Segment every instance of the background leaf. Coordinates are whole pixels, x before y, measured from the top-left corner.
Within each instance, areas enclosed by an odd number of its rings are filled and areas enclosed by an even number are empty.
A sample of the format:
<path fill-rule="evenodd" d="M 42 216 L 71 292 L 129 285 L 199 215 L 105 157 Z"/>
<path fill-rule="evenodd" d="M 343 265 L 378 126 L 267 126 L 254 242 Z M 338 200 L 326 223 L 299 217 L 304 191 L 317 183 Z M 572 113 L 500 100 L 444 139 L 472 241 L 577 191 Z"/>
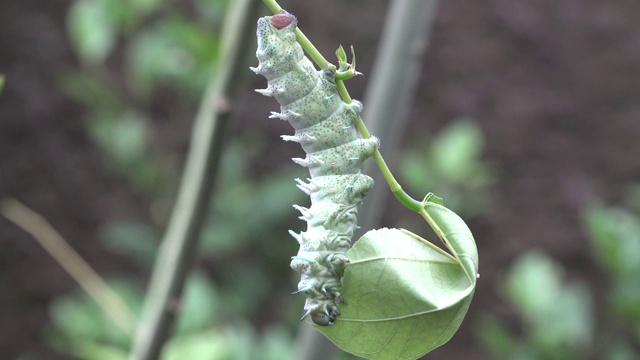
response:
<path fill-rule="evenodd" d="M 75 1 L 69 11 L 68 21 L 67 25 L 69 30 L 70 39 L 75 51 L 83 61 L 94 64 L 102 63 L 115 44 L 117 33 L 117 27 L 114 20 L 110 15 L 107 2 L 100 0 Z"/>

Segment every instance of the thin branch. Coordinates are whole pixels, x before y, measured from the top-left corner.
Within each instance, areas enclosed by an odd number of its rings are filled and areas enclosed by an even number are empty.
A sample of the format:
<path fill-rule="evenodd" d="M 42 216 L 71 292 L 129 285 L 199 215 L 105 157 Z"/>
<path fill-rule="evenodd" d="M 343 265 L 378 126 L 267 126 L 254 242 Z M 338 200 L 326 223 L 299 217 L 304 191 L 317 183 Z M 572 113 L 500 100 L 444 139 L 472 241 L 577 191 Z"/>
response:
<path fill-rule="evenodd" d="M 397 156 L 401 136 L 404 132 L 409 119 L 408 114 L 415 97 L 415 90 L 418 84 L 422 59 L 428 47 L 431 26 L 435 17 L 438 0 L 394 0 L 391 5 L 385 23 L 380 45 L 377 50 L 376 59 L 364 99 L 365 106 L 363 116 L 371 132 L 379 136 L 385 156 L 393 164 Z M 381 192 L 374 192 L 364 200 L 368 203 L 362 211 L 360 224 L 364 230 L 376 227 L 381 216 L 386 195 Z M 394 196 L 408 208 L 419 213 L 422 209 L 421 201 L 414 200 L 403 191 L 393 191 Z M 388 177 L 375 173 L 373 163 L 365 164 L 365 173 L 369 173 L 378 184 Z"/>
<path fill-rule="evenodd" d="M 4 199 L 0 204 L 0 213 L 15 224 L 33 236 L 36 240 L 51 256 L 86 292 L 102 309 L 125 334 L 132 336 L 136 320 L 135 315 L 122 300 L 119 296 L 44 218 L 16 200 L 12 199 Z"/>
<path fill-rule="evenodd" d="M 242 65 L 243 56 L 253 44 L 250 40 L 252 26 L 250 23 L 256 16 L 258 0 L 237 0 L 230 3 L 230 7 L 223 30 L 221 60 L 204 96 L 193 128 L 191 144 L 184 173 L 173 212 L 167 228 L 153 272 L 143 311 L 142 321 L 137 330 L 133 349 L 130 355 L 130 360 L 157 360 L 175 318 L 185 280 L 194 259 L 198 241 L 207 210 L 222 151 L 222 145 L 230 114 L 230 94 L 235 92 L 241 72 L 246 70 Z"/>

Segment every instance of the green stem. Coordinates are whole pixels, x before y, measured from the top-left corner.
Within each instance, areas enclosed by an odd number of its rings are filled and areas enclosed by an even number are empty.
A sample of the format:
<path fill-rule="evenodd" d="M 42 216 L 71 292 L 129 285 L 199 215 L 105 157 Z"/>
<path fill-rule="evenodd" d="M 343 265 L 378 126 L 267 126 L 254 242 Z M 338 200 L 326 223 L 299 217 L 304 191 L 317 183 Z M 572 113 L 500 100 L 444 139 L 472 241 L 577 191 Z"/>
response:
<path fill-rule="evenodd" d="M 380 152 L 376 150 L 373 156 L 375 161 L 388 184 L 391 191 L 399 202 L 409 209 L 415 212 L 419 212 L 422 208 L 420 201 L 414 199 L 405 192 L 394 177 L 383 158 Z M 298 41 L 303 49 L 316 64 L 321 68 L 329 67 L 330 68 L 336 68 L 328 62 L 300 29 L 296 28 L 295 33 Z M 338 92 L 345 103 L 351 103 L 352 99 L 342 80 L 336 80 Z M 281 13 L 282 9 L 276 0 L 263 0 L 264 4 L 275 14 Z M 370 138 L 371 136 L 364 123 L 359 115 L 356 125 L 357 129 L 364 138 Z"/>
<path fill-rule="evenodd" d="M 278 3 L 274 0 L 263 0 L 263 3 L 268 7 L 271 12 L 275 14 L 279 14 L 282 10 L 282 9 Z"/>
<path fill-rule="evenodd" d="M 335 66 L 329 63 L 315 47 L 302 31 L 298 27 L 295 30 L 296 37 L 298 42 L 313 61 L 322 69 L 329 68 L 333 71 L 335 70 Z"/>
<path fill-rule="evenodd" d="M 410 197 L 407 193 L 403 191 L 401 186 L 395 178 L 386 163 L 380 152 L 377 149 L 373 156 L 375 161 L 388 184 L 392 193 L 401 203 L 409 209 L 415 212 L 420 212 L 422 207 L 420 202 Z M 352 99 L 342 80 L 336 80 L 337 90 L 344 102 L 351 103 Z M 361 135 L 365 138 L 370 138 L 371 136 L 364 122 L 360 116 L 357 117 L 356 127 Z"/>

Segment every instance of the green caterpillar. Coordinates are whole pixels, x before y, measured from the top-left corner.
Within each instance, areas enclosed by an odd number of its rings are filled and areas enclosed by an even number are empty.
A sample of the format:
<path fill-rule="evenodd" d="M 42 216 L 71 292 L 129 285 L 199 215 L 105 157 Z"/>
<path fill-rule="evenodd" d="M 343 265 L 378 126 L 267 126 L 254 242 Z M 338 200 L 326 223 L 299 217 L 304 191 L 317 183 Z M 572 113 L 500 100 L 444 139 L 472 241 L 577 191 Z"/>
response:
<path fill-rule="evenodd" d="M 256 91 L 264 95 L 274 97 L 281 105 L 281 112 L 272 112 L 270 117 L 286 120 L 295 128 L 295 135 L 281 137 L 286 141 L 299 142 L 306 154 L 305 158 L 293 158 L 294 162 L 309 169 L 310 177 L 307 182 L 297 179 L 297 186 L 310 196 L 312 205 L 308 208 L 294 205 L 302 214 L 301 219 L 307 222 L 307 230 L 298 234 L 290 230 L 290 234 L 300 243 L 300 249 L 297 255 L 292 257 L 291 268 L 300 273 L 301 277 L 296 293 L 305 293 L 307 298 L 302 319 L 311 316 L 312 321 L 319 325 L 331 325 L 339 314 L 338 305 L 342 300 L 340 293 L 341 279 L 349 259 L 343 254 L 349 249 L 353 232 L 356 227 L 357 208 L 366 194 L 373 187 L 373 179 L 361 173 L 363 162 L 379 148 L 377 138 L 359 139 L 355 126 L 363 105 L 355 100 L 349 104 L 342 101 L 337 91 L 333 73 L 327 69 L 317 70 L 305 55 L 294 34 L 298 19 L 283 10 L 281 14 L 259 18 L 257 28 L 258 48 L 256 54 L 260 64 L 251 70 L 267 79 L 269 87 Z"/>

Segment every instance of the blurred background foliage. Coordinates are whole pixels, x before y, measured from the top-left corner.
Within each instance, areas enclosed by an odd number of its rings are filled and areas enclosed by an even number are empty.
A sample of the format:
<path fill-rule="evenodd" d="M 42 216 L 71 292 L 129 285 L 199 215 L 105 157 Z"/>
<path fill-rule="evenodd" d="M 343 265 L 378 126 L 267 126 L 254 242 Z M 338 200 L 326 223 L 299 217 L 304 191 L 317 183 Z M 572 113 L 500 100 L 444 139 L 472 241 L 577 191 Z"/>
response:
<path fill-rule="evenodd" d="M 153 149 L 150 98 L 160 88 L 171 87 L 187 105 L 197 100 L 203 91 L 218 56 L 219 28 L 227 1 L 201 0 L 192 4 L 196 17 L 181 16 L 169 10 L 170 2 L 155 0 L 138 0 L 129 4 L 122 0 L 75 0 L 67 13 L 68 36 L 80 62 L 79 68 L 71 70 L 61 78 L 60 87 L 67 95 L 86 106 L 88 112 L 86 123 L 88 134 L 105 152 L 105 171 L 122 177 L 133 190 L 143 193 L 153 201 L 168 201 L 178 176 L 176 167 L 167 172 L 165 155 Z M 305 202 L 304 194 L 291 185 L 298 172 L 292 169 L 272 171 L 256 180 L 249 175 L 250 164 L 260 153 L 261 139 L 251 132 L 234 139 L 225 152 L 218 191 L 202 236 L 201 254 L 223 271 L 215 282 L 198 269 L 190 279 L 176 329 L 162 359 L 286 359 L 292 357 L 297 312 L 279 313 L 287 322 L 271 325 L 257 334 L 250 322 L 265 315 L 260 313 L 282 278 L 293 278 L 288 268 L 281 266 L 279 253 L 296 253 L 295 242 L 288 240 L 281 226 L 292 215 L 291 204 Z M 465 215 L 477 215 L 488 209 L 488 192 L 484 191 L 491 182 L 492 170 L 481 159 L 484 144 L 481 130 L 471 119 L 459 119 L 432 140 L 401 156 L 400 174 L 412 191 L 419 194 L 433 191 L 450 201 L 448 205 Z M 53 326 L 47 339 L 60 352 L 81 358 L 126 359 L 131 340 L 104 317 L 95 303 L 82 292 L 55 299 L 51 307 Z M 161 233 L 156 224 L 112 220 L 105 223 L 100 233 L 106 249 L 130 258 L 147 272 L 151 271 Z M 135 279 L 121 278 L 110 283 L 138 315 L 144 296 L 144 285 Z M 117 76 L 102 66 L 112 55 L 124 58 L 127 84 L 115 84 L 110 80 Z M 299 308 L 300 299 L 278 295 L 281 309 Z M 275 250 L 264 239 L 286 239 Z M 255 204 L 264 204 L 269 211 L 256 211 Z M 251 261 L 236 259 L 253 252 Z"/>
<path fill-rule="evenodd" d="M 60 78 L 60 89 L 87 109 L 86 125 L 89 136 L 104 152 L 104 172 L 119 176 L 135 191 L 141 193 L 160 208 L 172 198 L 181 169 L 171 165 L 172 159 L 154 147 L 152 100 L 157 91 L 169 91 L 177 96 L 178 106 L 195 107 L 210 78 L 218 57 L 220 28 L 227 5 L 226 0 L 195 0 L 183 11 L 176 11 L 174 2 L 158 0 L 77 0 L 70 5 L 66 18 L 69 39 L 80 66 L 67 72 Z M 261 311 L 278 279 L 291 276 L 286 268 L 272 265 L 278 262 L 263 239 L 284 236 L 280 225 L 292 214 L 291 203 L 304 197 L 291 183 L 293 176 L 290 170 L 276 171 L 254 180 L 248 173 L 251 160 L 260 154 L 260 140 L 249 132 L 228 144 L 223 163 L 218 193 L 202 236 L 201 254 L 221 270 L 214 281 L 197 268 L 189 279 L 173 338 L 166 348 L 162 359 L 290 359 L 293 351 L 293 326 L 297 314 L 281 314 L 286 321 L 257 330 L 250 321 L 265 315 Z M 84 293 L 77 291 L 54 300 L 50 308 L 52 326 L 48 331 L 47 341 L 61 353 L 74 357 L 100 360 L 127 359 L 131 339 L 106 318 L 95 303 Z M 161 235 L 161 226 L 166 213 L 157 216 L 157 224 L 115 219 L 105 222 L 100 232 L 105 249 L 129 258 L 146 272 L 150 273 Z M 146 286 L 138 279 L 125 277 L 112 280 L 109 284 L 139 316 Z M 122 68 L 111 68 L 103 65 L 114 57 L 122 58 Z M 261 259 L 246 260 L 246 252 L 262 253 Z M 254 203 L 269 205 L 269 211 L 255 211 Z M 118 71 L 124 71 L 126 83 L 117 83 Z M 297 302 L 293 297 L 282 297 L 282 304 Z M 268 235 L 257 238 L 256 233 Z M 294 243 L 287 241 L 293 251 Z"/>
<path fill-rule="evenodd" d="M 533 360 L 538 359 L 597 359 L 630 360 L 640 358 L 640 258 L 640 203 L 637 194 L 640 185 L 629 185 L 626 205 L 621 207 L 607 207 L 597 203 L 587 206 L 583 212 L 583 226 L 589 237 L 591 250 L 598 264 L 607 276 L 608 285 L 597 289 L 590 289 L 580 277 L 568 281 L 563 266 L 548 255 L 538 250 L 533 250 L 519 256 L 504 275 L 501 287 L 504 298 L 512 306 L 521 324 L 520 331 L 516 332 L 505 323 L 488 314 L 480 321 L 477 332 L 481 340 L 497 359 Z M 598 297 L 598 293 L 603 294 L 603 300 Z"/>
<path fill-rule="evenodd" d="M 399 166 L 399 175 L 402 181 L 411 193 L 422 194 L 432 192 L 446 200 L 446 206 L 452 209 L 465 218 L 487 214 L 490 210 L 490 203 L 491 195 L 489 187 L 494 183 L 495 177 L 499 176 L 497 169 L 482 157 L 484 149 L 484 137 L 479 126 L 471 119 L 455 119 L 446 128 L 442 130 L 432 139 L 421 139 L 421 143 L 416 144 L 401 155 Z"/>
<path fill-rule="evenodd" d="M 480 248 L 482 278 L 465 327 L 450 345 L 433 353 L 431 358 L 465 358 L 471 353 L 481 359 L 638 359 L 640 353 L 640 189 L 637 161 L 637 100 L 624 102 L 620 95 L 626 89 L 640 58 L 627 38 L 638 31 L 631 14 L 640 14 L 638 6 L 621 0 L 609 8 L 583 8 L 574 0 L 514 2 L 495 0 L 492 6 L 456 1 L 441 5 L 424 79 L 427 89 L 411 116 L 415 127 L 397 164 L 397 176 L 411 195 L 433 192 L 445 199 L 445 204 L 468 220 Z M 100 242 L 75 243 L 93 249 L 94 258 L 118 259 L 127 265 L 119 272 L 119 262 L 105 275 L 114 289 L 139 316 L 147 280 L 175 194 L 194 110 L 218 60 L 220 29 L 229 0 L 71 0 L 55 5 L 64 9 L 65 42 L 74 56 L 55 75 L 55 90 L 82 109 L 75 124 L 99 151 L 101 175 L 137 197 L 116 208 L 130 211 L 100 220 L 94 231 Z M 210 215 L 203 232 L 198 262 L 188 282 L 178 322 L 162 359 L 291 359 L 303 300 L 289 295 L 298 280 L 287 264 L 298 247 L 285 230 L 297 225 L 292 204 L 309 201 L 294 185 L 293 178 L 304 176 L 304 170 L 277 162 L 295 153 L 292 145 L 273 145 L 285 125 L 269 123 L 272 134 L 246 124 L 264 121 L 275 103 L 253 97 L 238 110 L 238 127 L 227 145 Z M 125 360 L 131 339 L 121 332 L 80 289 L 64 290 L 33 290 L 35 307 L 48 307 L 46 316 L 23 321 L 39 333 L 20 344 L 45 340 L 49 356 L 22 345 L 19 356 L 9 350 L 8 359 L 31 360 L 51 357 Z M 338 43 L 355 43 L 359 54 L 372 54 L 378 35 L 367 33 L 361 23 L 375 23 L 386 4 L 355 1 L 342 3 L 341 11 L 357 11 L 362 20 L 343 35 L 312 15 L 332 12 L 334 4 L 292 4 L 294 12 L 332 40 L 320 39 L 317 44 L 326 53 Z M 417 227 L 400 212 L 385 216 L 389 226 Z M 12 96 L 12 73 L 8 73 L 0 102 Z M 74 206 L 75 178 L 67 179 L 74 192 L 60 194 Z M 364 73 L 374 59 L 359 55 L 358 62 Z M 31 179 L 12 174 L 14 184 L 22 181 L 30 194 Z M 17 303 L 24 302 L 25 294 L 2 291 Z M 354 78 L 355 98 L 361 98 L 363 84 Z M 604 44 L 593 48 L 589 30 Z M 555 15 L 536 17 L 538 7 Z M 87 197 L 78 189 L 80 204 Z M 61 202 L 50 200 L 57 211 Z M 143 216 L 130 216 L 142 208 Z"/>

